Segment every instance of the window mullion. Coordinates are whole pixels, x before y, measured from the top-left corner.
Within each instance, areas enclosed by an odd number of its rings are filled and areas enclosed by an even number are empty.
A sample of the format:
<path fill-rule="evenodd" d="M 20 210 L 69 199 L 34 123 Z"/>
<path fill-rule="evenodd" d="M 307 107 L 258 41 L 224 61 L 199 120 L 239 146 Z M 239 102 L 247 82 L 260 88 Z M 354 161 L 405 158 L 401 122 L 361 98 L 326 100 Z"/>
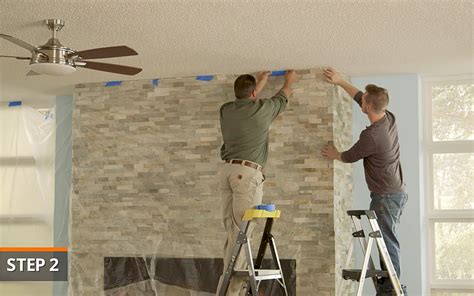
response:
<path fill-rule="evenodd" d="M 473 153 L 474 151 L 474 141 L 464 140 L 466 141 L 435 141 L 431 143 L 431 150 L 433 154 L 450 153 Z"/>

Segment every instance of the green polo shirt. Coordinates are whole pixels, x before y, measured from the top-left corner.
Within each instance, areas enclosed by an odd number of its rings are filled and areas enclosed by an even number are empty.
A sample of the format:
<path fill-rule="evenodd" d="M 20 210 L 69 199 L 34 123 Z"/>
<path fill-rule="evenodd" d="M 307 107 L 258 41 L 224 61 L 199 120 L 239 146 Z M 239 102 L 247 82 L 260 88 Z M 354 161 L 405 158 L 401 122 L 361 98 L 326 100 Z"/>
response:
<path fill-rule="evenodd" d="M 233 159 L 249 160 L 258 164 L 265 166 L 268 154 L 269 130 L 272 122 L 276 116 L 285 110 L 288 100 L 284 92 L 280 91 L 270 99 L 253 100 L 249 99 L 236 99 L 235 101 L 226 103 L 220 107 L 220 121 L 222 134 L 224 143 L 221 148 L 221 156 L 222 160 Z"/>

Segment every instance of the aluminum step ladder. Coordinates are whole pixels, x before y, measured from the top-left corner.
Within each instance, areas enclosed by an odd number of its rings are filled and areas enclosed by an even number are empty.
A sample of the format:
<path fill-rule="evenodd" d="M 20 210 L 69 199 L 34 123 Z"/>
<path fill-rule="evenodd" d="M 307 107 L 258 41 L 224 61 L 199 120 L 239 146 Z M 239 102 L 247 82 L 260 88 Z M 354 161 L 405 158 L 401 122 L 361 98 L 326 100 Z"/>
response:
<path fill-rule="evenodd" d="M 349 266 L 354 248 L 354 241 L 358 239 L 364 256 L 364 260 L 362 269 L 342 269 L 342 278 L 345 280 L 350 280 L 359 282 L 357 293 L 356 296 L 361 296 L 365 281 L 366 278 L 371 278 L 376 289 L 377 285 L 377 279 L 382 278 L 389 278 L 397 296 L 404 296 L 404 293 L 394 268 L 380 229 L 377 221 L 377 217 L 374 210 L 351 210 L 346 212 L 351 218 L 353 222 L 355 230 L 352 234 L 353 238 L 351 241 L 347 259 L 345 264 L 346 268 Z M 374 242 L 375 241 L 381 258 L 387 270 L 379 270 L 375 269 L 371 256 L 371 253 Z M 367 241 L 361 222 L 361 217 L 366 216 L 371 227 L 371 231 L 368 235 L 369 237 Z M 341 281 L 338 287 L 338 291 L 337 295 L 342 295 L 343 282 Z"/>
<path fill-rule="evenodd" d="M 283 290 L 285 295 L 288 296 L 288 294 L 276 246 L 275 240 L 271 232 L 274 219 L 281 217 L 279 210 L 270 211 L 255 209 L 249 209 L 245 211 L 240 228 L 241 230 L 238 235 L 232 253 L 231 260 L 225 271 L 223 281 L 218 294 L 220 296 L 225 296 L 229 287 L 231 276 L 238 275 L 248 276 L 249 282 L 247 286 L 246 295 L 258 295 L 259 288 L 261 281 L 272 280 L 277 281 Z M 247 236 L 247 231 L 252 220 L 261 218 L 266 219 L 265 227 L 261 242 L 255 262 L 254 262 L 251 249 L 250 240 Z M 279 269 L 261 269 L 262 264 L 266 249 L 269 244 L 273 263 Z M 244 246 L 247 264 L 247 270 L 234 270 L 235 263 L 242 249 Z"/>

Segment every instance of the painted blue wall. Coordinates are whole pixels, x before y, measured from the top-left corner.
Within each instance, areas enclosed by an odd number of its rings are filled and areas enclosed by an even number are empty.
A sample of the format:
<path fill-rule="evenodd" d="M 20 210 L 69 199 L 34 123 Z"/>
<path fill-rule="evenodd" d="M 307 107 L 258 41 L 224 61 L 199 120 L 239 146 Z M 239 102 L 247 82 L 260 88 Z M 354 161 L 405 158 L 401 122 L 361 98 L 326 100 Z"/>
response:
<path fill-rule="evenodd" d="M 55 198 L 54 221 L 54 246 L 61 247 L 69 247 L 69 229 L 70 197 L 72 182 L 72 123 L 73 101 L 72 96 L 61 96 L 56 98 L 56 143 L 55 166 Z M 64 296 L 68 294 L 68 282 L 55 282 L 53 289 L 53 296 Z"/>
<path fill-rule="evenodd" d="M 421 121 L 421 94 L 420 79 L 418 75 L 395 75 L 391 76 L 375 76 L 353 77 L 352 82 L 355 86 L 364 91 L 365 86 L 370 83 L 378 85 L 388 89 L 390 99 L 389 110 L 394 113 L 397 119 L 398 125 L 402 167 L 409 199 L 401 218 L 400 233 L 402 269 L 401 283 L 407 286 L 409 295 L 426 295 L 424 273 L 422 269 L 425 256 L 424 251 L 424 205 L 422 196 L 421 151 L 422 138 Z M 354 180 L 353 199 L 354 209 L 368 209 L 370 201 L 369 192 L 365 181 L 362 160 L 354 165 Z M 361 131 L 370 123 L 366 115 L 362 113 L 358 105 L 353 103 L 353 135 L 354 141 L 358 140 Z M 369 280 L 364 289 L 364 295 L 374 295 L 374 289 Z M 356 261 L 361 262 L 361 254 Z"/>

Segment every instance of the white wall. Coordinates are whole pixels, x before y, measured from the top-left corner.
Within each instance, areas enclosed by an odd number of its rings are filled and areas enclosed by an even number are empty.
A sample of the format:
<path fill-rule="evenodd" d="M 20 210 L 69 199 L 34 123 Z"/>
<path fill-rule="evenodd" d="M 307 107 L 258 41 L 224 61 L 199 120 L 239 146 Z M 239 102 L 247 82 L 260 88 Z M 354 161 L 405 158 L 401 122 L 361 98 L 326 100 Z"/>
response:
<path fill-rule="evenodd" d="M 422 175 L 420 169 L 422 147 L 421 116 L 421 94 L 420 79 L 418 75 L 395 75 L 393 76 L 375 76 L 353 77 L 352 82 L 355 86 L 364 91 L 365 85 L 372 83 L 388 89 L 390 99 L 389 110 L 395 114 L 398 122 L 399 138 L 401 149 L 401 162 L 409 199 L 401 218 L 400 233 L 402 270 L 401 283 L 407 285 L 409 295 L 426 295 L 426 281 L 424 277 L 423 263 L 425 258 L 423 241 L 424 235 L 424 211 L 422 191 Z M 362 160 L 354 165 L 354 180 L 353 199 L 354 209 L 368 209 L 370 201 L 369 192 L 365 181 Z M 354 102 L 353 123 L 353 132 L 354 142 L 358 139 L 361 131 L 370 123 L 366 115 L 361 112 L 359 106 Z M 374 295 L 373 288 L 369 280 L 364 291 L 364 295 Z"/>

